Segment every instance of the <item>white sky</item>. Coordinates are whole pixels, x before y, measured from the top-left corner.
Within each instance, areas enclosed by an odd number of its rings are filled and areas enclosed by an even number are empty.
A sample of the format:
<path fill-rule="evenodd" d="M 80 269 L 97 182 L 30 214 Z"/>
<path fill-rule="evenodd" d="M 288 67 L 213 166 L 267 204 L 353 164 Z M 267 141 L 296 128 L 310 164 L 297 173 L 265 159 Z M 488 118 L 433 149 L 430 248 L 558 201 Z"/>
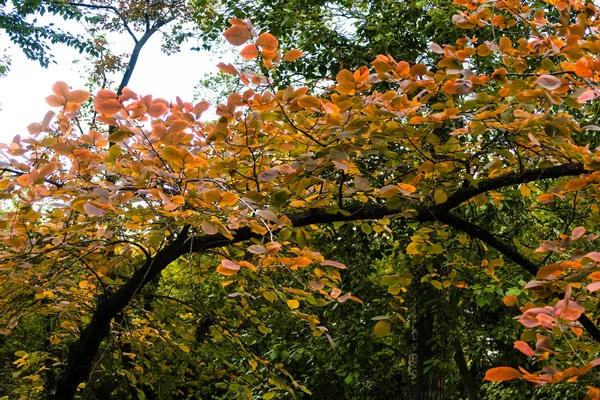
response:
<path fill-rule="evenodd" d="M 57 64 L 44 69 L 37 62 L 28 60 L 17 46 L 10 44 L 6 34 L 0 30 L 0 51 L 10 46 L 7 53 L 11 55 L 12 62 L 7 76 L 0 79 L 0 142 L 10 142 L 17 133 L 26 138 L 28 134 L 26 126 L 33 122 L 39 122 L 50 108 L 43 98 L 52 94 L 51 87 L 55 81 L 64 81 L 70 85 L 72 89 L 85 89 L 85 56 L 64 45 L 53 45 L 51 52 Z M 154 98 L 161 97 L 169 101 L 174 100 L 177 95 L 184 101 L 193 101 L 194 87 L 207 71 L 217 71 L 216 65 L 219 61 L 218 56 L 213 57 L 209 53 L 187 50 L 190 46 L 182 45 L 183 52 L 168 57 L 160 51 L 161 34 L 156 33 L 142 50 L 128 87 L 138 94 L 152 94 Z M 119 43 L 111 48 L 115 54 L 129 52 L 133 46 L 133 41 L 128 35 L 114 36 L 113 42 Z M 75 22 L 66 23 L 55 19 L 56 24 L 70 31 L 83 32 L 83 27 Z M 117 76 L 114 81 L 120 82 L 121 76 Z M 77 59 L 79 63 L 74 64 Z"/>

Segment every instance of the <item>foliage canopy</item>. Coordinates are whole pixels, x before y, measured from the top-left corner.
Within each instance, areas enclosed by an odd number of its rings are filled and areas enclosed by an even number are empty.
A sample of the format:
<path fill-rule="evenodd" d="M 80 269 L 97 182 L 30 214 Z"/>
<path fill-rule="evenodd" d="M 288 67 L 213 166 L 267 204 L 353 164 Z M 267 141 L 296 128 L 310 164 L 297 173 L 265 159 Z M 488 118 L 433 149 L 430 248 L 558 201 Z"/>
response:
<path fill-rule="evenodd" d="M 582 1 L 455 0 L 453 22 L 467 35 L 450 43 L 430 43 L 429 51 L 405 62 L 380 54 L 366 66 L 339 70 L 326 93 L 316 95 L 308 87 L 276 86 L 273 78 L 284 65 L 300 65 L 310 52 L 281 47 L 275 34 L 257 31 L 248 20 L 233 18 L 223 36 L 254 66 L 253 70 L 221 62 L 220 71 L 238 77 L 245 86 L 216 108 L 216 121 L 203 120 L 209 103 L 170 102 L 124 88 L 98 91 L 92 99 L 97 122 L 111 128 L 82 131 L 80 109 L 91 95 L 57 81 L 46 101 L 59 111 L 28 127 L 30 136 L 2 146 L 0 196 L 5 200 L 0 229 L 0 317 L 2 341 L 29 334 L 44 338 L 43 345 L 16 349 L 14 363 L 22 382 L 9 388 L 22 397 L 44 395 L 67 400 L 90 389 L 97 396 L 156 398 L 158 393 L 172 397 L 305 398 L 313 392 L 322 399 L 346 392 L 382 398 L 403 392 L 408 399 L 480 397 L 485 389 L 479 378 L 496 382 L 522 380 L 539 386 L 587 379 L 587 399 L 600 398 L 600 385 L 590 371 L 600 363 L 597 298 L 600 282 L 598 242 L 600 162 L 596 101 L 599 91 L 598 7 Z M 456 370 L 462 380 L 442 380 Z M 340 388 L 323 385 L 331 376 Z M 376 353 L 379 362 L 362 351 Z"/>

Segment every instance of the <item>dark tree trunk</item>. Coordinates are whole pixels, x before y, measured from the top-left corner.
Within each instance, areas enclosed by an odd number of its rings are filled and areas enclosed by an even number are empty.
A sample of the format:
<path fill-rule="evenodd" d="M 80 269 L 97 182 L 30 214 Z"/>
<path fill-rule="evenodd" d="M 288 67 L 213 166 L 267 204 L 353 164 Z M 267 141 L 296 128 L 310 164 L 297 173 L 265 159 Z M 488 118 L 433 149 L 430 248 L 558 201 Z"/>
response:
<path fill-rule="evenodd" d="M 463 350 L 458 338 L 455 337 L 452 341 L 453 348 L 454 352 L 454 359 L 456 363 L 466 392 L 469 400 L 479 400 L 478 391 L 478 387 L 475 383 L 466 362 Z"/>
<path fill-rule="evenodd" d="M 436 303 L 436 299 L 439 295 L 427 283 L 418 285 L 414 290 L 410 315 L 410 328 L 407 389 L 405 399 L 410 400 L 442 400 L 443 388 L 443 376 L 434 368 L 425 371 L 425 365 L 428 361 L 432 361 L 436 356 L 433 351 L 435 324 L 435 307 L 431 307 Z M 421 279 L 414 279 L 418 282 Z"/>

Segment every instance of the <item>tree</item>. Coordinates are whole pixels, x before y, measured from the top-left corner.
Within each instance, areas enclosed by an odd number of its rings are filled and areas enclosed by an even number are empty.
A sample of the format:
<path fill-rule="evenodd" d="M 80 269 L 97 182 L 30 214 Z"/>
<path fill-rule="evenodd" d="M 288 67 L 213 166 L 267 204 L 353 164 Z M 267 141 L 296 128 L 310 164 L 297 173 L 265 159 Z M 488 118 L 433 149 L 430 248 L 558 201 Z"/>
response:
<path fill-rule="evenodd" d="M 54 60 L 50 51 L 50 44 L 62 43 L 75 48 L 82 52 L 94 52 L 93 44 L 83 38 L 49 25 L 40 25 L 35 17 L 32 22 L 30 16 L 50 14 L 62 16 L 66 20 L 79 20 L 82 16 L 78 10 L 67 6 L 63 2 L 21 1 L 14 1 L 8 2 L 4 0 L 0 2 L 0 29 L 5 31 L 12 42 L 18 45 L 29 59 L 37 61 L 46 68 Z M 9 60 L 3 58 L 0 65 L 0 76 L 7 71 L 10 64 Z"/>
<path fill-rule="evenodd" d="M 430 44 L 437 58 L 408 62 L 380 55 L 367 67 L 340 71 L 328 96 L 312 96 L 306 88 L 276 88 L 265 74 L 221 64 L 221 71 L 238 76 L 249 88 L 230 95 L 212 124 L 201 119 L 209 104 L 174 102 L 138 95 L 125 88 L 119 93 L 104 89 L 95 94 L 94 105 L 100 121 L 114 127 L 109 135 L 93 130 L 83 135 L 74 128 L 78 109 L 90 95 L 57 82 L 47 102 L 60 109 L 56 121 L 30 124 L 31 139 L 17 139 L 3 149 L 6 156 L 0 188 L 7 204 L 2 226 L 2 334 L 13 336 L 27 320 L 48 318 L 49 351 L 19 350 L 16 365 L 29 373 L 30 392 L 45 390 L 60 399 L 72 398 L 98 365 L 105 367 L 103 353 L 114 354 L 135 395 L 149 397 L 160 380 L 160 368 L 169 368 L 181 381 L 192 380 L 200 361 L 221 345 L 227 349 L 228 363 L 214 363 L 206 381 L 231 374 L 227 394 L 275 396 L 278 389 L 299 397 L 310 391 L 283 364 L 260 353 L 270 334 L 295 337 L 303 325 L 316 337 L 332 339 L 334 326 L 320 320 L 334 308 L 358 307 L 364 301 L 344 284 L 353 267 L 348 260 L 308 248 L 312 237 L 344 238 L 341 232 L 325 235 L 329 223 L 334 229 L 353 224 L 378 241 L 393 237 L 393 247 L 406 253 L 380 280 L 392 297 L 393 314 L 374 316 L 373 333 L 381 345 L 405 320 L 413 342 L 405 343 L 414 362 L 404 381 L 412 398 L 440 398 L 440 380 L 425 369 L 444 370 L 422 343 L 445 347 L 433 333 L 442 327 L 464 333 L 462 327 L 496 309 L 501 295 L 506 306 L 522 306 L 521 322 L 530 330 L 514 346 L 545 367 L 539 374 L 497 365 L 486 373 L 487 380 L 524 379 L 538 383 L 555 382 L 583 375 L 597 364 L 591 344 L 600 340 L 594 296 L 597 253 L 592 250 L 598 229 L 596 127 L 592 124 L 599 67 L 594 57 L 597 7 L 579 2 L 533 5 L 502 1 L 492 5 L 461 1 L 462 10 L 452 18 L 459 27 L 498 38 L 493 41 L 467 37 L 450 44 Z M 268 33 L 257 34 L 249 22 L 233 19 L 224 37 L 269 71 L 280 62 L 302 63 L 300 50 L 281 52 L 277 38 Z M 462 353 L 472 350 L 459 340 L 450 342 L 469 397 L 477 397 L 477 387 Z M 537 289 L 531 296 L 511 277 L 517 275 L 538 277 L 524 289 Z M 293 330 L 267 318 L 279 313 Z M 514 41 L 501 33 L 514 28 L 522 38 Z M 582 245 L 571 257 L 562 254 L 574 243 Z M 113 343 L 130 343 L 132 351 L 120 352 Z M 178 303 L 189 312 L 172 312 L 167 305 Z M 436 310 L 435 315 L 417 312 L 423 304 Z M 172 395 L 185 393 L 183 384 L 170 387 Z M 430 390 L 416 389 L 424 381 L 433 383 Z M 57 371 L 56 379 L 42 376 L 46 370 Z M 526 343 L 536 341 L 536 351 Z"/>

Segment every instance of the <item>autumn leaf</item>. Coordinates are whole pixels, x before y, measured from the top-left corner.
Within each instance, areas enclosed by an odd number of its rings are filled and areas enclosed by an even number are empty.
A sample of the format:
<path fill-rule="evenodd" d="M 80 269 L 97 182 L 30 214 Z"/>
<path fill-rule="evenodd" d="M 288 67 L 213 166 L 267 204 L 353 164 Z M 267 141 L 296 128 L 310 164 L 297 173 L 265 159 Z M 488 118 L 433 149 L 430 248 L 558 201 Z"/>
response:
<path fill-rule="evenodd" d="M 65 99 L 66 99 L 69 94 L 70 90 L 68 84 L 62 81 L 58 81 L 52 85 L 52 90 L 56 95 L 60 96 Z"/>
<path fill-rule="evenodd" d="M 246 26 L 240 25 L 234 25 L 226 30 L 223 35 L 228 42 L 236 46 L 242 45 L 252 38 L 252 34 L 250 30 Z"/>
<path fill-rule="evenodd" d="M 243 58 L 247 60 L 251 60 L 257 57 L 258 55 L 258 49 L 256 45 L 254 44 L 249 44 L 244 47 L 240 52 L 240 54 Z"/>
<path fill-rule="evenodd" d="M 347 267 L 342 263 L 330 260 L 325 260 L 321 262 L 321 265 L 326 266 L 331 266 L 340 269 L 346 269 Z"/>
<path fill-rule="evenodd" d="M 514 343 L 514 347 L 522 353 L 530 357 L 534 355 L 535 355 L 535 351 L 525 342 L 521 341 L 517 341 Z"/>
<path fill-rule="evenodd" d="M 287 304 L 289 308 L 293 310 L 299 308 L 299 304 L 300 305 L 298 301 L 294 299 L 289 299 L 291 300 L 287 300 Z"/>
<path fill-rule="evenodd" d="M 503 298 L 503 302 L 507 307 L 511 307 L 514 306 L 518 304 L 518 300 L 516 296 L 512 295 L 508 295 L 510 296 L 506 296 Z"/>
<path fill-rule="evenodd" d="M 226 276 L 231 276 L 235 275 L 239 272 L 240 268 L 239 264 L 233 261 L 225 259 L 223 259 L 218 267 L 216 271 L 220 274 Z"/>
<path fill-rule="evenodd" d="M 487 371 L 485 375 L 484 380 L 493 381 L 506 381 L 515 379 L 520 378 L 523 374 L 517 370 L 513 368 L 507 367 L 497 367 L 491 369 Z"/>
<path fill-rule="evenodd" d="M 217 66 L 221 72 L 225 73 L 226 74 L 237 75 L 239 72 L 235 66 L 230 63 L 226 64 L 222 62 L 220 62 Z"/>
<path fill-rule="evenodd" d="M 374 329 L 374 333 L 375 337 L 380 338 L 382 338 L 386 336 L 390 333 L 391 327 L 391 326 L 388 320 L 379 320 L 375 325 Z"/>
<path fill-rule="evenodd" d="M 262 33 L 258 38 L 256 41 L 256 44 L 261 47 L 265 50 L 269 51 L 274 52 L 277 50 L 278 45 L 278 41 L 272 34 L 268 33 Z"/>
<path fill-rule="evenodd" d="M 286 62 L 290 62 L 295 60 L 299 58 L 303 55 L 303 52 L 299 50 L 295 49 L 288 51 L 283 57 L 283 61 Z"/>
<path fill-rule="evenodd" d="M 552 90 L 558 89 L 558 88 L 562 86 L 562 83 L 560 79 L 552 75 L 540 75 L 536 81 L 536 84 L 545 89 Z"/>
<path fill-rule="evenodd" d="M 95 105 L 95 109 L 98 113 L 102 114 L 107 117 L 112 117 L 116 115 L 122 108 L 121 104 L 118 100 L 114 99 L 110 99 Z"/>

